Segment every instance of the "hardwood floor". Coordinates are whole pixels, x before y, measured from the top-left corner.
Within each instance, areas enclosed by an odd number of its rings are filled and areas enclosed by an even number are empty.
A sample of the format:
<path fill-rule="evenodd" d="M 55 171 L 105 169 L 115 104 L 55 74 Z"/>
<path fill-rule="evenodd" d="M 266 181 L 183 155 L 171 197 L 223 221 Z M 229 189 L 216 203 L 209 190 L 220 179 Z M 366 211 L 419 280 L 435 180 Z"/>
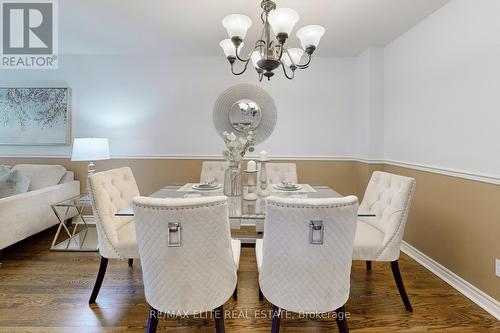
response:
<path fill-rule="evenodd" d="M 52 252 L 48 250 L 54 230 L 50 230 L 4 250 L 0 272 L 0 332 L 144 332 L 147 321 L 148 307 L 144 299 L 140 267 L 140 263 L 136 260 L 132 268 L 125 261 L 110 260 L 108 270 L 96 304 L 89 307 L 88 301 L 99 265 L 98 253 L 70 253 Z M 401 270 L 414 311 L 410 313 L 405 311 L 392 276 L 390 264 L 374 263 L 372 271 L 367 273 L 364 262 L 354 262 L 352 274 L 351 295 L 345 310 L 351 313 L 348 322 L 351 332 L 500 332 L 500 323 L 494 318 L 408 257 L 403 254 L 400 260 Z M 271 322 L 268 313 L 272 310 L 269 302 L 258 302 L 257 276 L 254 248 L 242 248 L 238 287 L 238 300 L 229 299 L 224 306 L 235 318 L 225 320 L 226 332 L 270 332 Z M 161 319 L 158 332 L 214 332 L 214 321 L 209 318 L 189 318 L 185 319 Z M 335 318 L 321 319 L 286 319 L 281 321 L 281 332 L 337 332 Z"/>

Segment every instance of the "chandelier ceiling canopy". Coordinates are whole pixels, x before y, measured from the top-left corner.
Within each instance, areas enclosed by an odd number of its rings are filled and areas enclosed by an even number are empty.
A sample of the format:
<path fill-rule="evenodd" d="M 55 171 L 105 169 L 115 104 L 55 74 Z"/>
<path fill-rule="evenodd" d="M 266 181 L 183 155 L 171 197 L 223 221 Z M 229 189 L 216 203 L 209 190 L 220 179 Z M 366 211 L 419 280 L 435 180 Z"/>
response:
<path fill-rule="evenodd" d="M 317 25 L 304 26 L 295 33 L 301 42 L 301 48 L 288 48 L 286 43 L 295 25 L 299 20 L 299 15 L 295 10 L 288 8 L 276 8 L 276 3 L 271 0 L 261 0 L 261 6 L 263 10 L 261 17 L 263 27 L 260 39 L 256 41 L 248 56 L 244 58 L 240 57 L 240 52 L 244 45 L 244 40 L 252 22 L 248 16 L 239 14 L 232 14 L 225 17 L 221 22 L 228 32 L 229 38 L 219 42 L 231 66 L 231 72 L 235 75 L 240 75 L 244 73 L 251 61 L 258 75 L 260 82 L 264 76 L 270 80 L 277 68 L 281 66 L 284 74 L 289 79 L 294 79 L 296 69 L 307 69 L 311 62 L 312 56 L 325 32 L 324 27 Z M 239 72 L 235 72 L 234 65 L 238 61 L 243 63 L 243 69 Z M 304 54 L 308 57 L 304 63 L 300 63 Z"/>

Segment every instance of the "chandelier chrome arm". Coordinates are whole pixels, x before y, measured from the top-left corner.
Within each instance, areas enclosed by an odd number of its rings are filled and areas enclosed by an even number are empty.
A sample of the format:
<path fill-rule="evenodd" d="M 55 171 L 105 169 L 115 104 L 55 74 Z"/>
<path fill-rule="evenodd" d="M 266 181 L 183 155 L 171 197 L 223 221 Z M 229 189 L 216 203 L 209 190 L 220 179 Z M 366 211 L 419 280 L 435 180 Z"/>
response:
<path fill-rule="evenodd" d="M 295 73 L 295 69 L 292 69 L 295 67 L 291 67 L 292 71 L 292 75 L 290 77 L 287 73 L 285 65 L 282 61 L 281 63 L 283 71 L 284 74 L 287 79 L 292 80 L 294 77 Z M 295 68 L 297 68 L 296 66 Z"/>
<path fill-rule="evenodd" d="M 307 69 L 309 66 L 312 60 L 312 53 L 305 52 L 308 54 L 308 58 L 305 64 L 296 64 L 290 54 L 287 47 L 286 52 L 286 53 L 290 60 L 292 65 L 290 67 L 294 70 L 298 68 L 299 69 Z"/>
<path fill-rule="evenodd" d="M 287 53 L 288 55 L 288 49 L 286 49 L 285 48 L 284 44 L 279 44 L 276 46 L 280 48 L 279 55 L 277 59 L 278 61 L 282 61 L 281 60 L 285 49 Z"/>
<path fill-rule="evenodd" d="M 309 54 L 309 56 L 307 62 L 304 64 L 296 64 L 297 68 L 302 69 L 307 69 L 309 66 L 312 60 L 312 54 Z"/>
<path fill-rule="evenodd" d="M 250 51 L 248 58 L 249 59 L 242 59 L 239 55 L 237 51 L 236 53 L 236 57 L 239 61 L 244 62 L 248 62 L 251 58 L 252 53 L 258 48 L 262 47 L 265 45 L 265 41 L 263 40 L 258 40 L 255 44 L 254 48 Z"/>
<path fill-rule="evenodd" d="M 232 74 L 236 75 L 238 75 L 236 76 L 241 75 L 247 70 L 248 64 L 250 60 L 249 58 L 247 61 L 244 61 L 245 65 L 242 71 L 237 73 L 235 72 L 234 71 L 234 61 L 229 63 L 231 63 L 231 70 Z"/>
<path fill-rule="evenodd" d="M 259 68 L 260 69 L 257 69 L 258 76 L 259 82 L 262 82 L 264 75 L 263 70 Z"/>

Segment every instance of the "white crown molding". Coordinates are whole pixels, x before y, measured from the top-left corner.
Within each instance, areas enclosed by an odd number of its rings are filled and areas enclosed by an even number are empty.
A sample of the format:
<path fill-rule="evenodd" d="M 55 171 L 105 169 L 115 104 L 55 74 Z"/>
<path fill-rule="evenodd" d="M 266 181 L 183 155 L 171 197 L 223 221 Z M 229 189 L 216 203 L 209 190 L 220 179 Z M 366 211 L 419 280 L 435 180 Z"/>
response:
<path fill-rule="evenodd" d="M 278 155 L 270 157 L 274 160 L 282 161 L 283 160 L 321 161 L 354 161 L 369 164 L 384 164 L 449 176 L 492 184 L 500 185 L 500 176 L 476 172 L 467 171 L 449 168 L 425 165 L 416 163 L 392 160 L 374 159 L 350 156 L 315 156 L 293 155 Z M 215 155 L 163 154 L 112 154 L 111 159 L 122 159 L 165 160 L 222 160 L 221 155 Z M 49 154 L 37 153 L 3 153 L 0 157 L 9 158 L 70 158 L 70 153 L 53 153 Z M 246 159 L 256 159 L 259 155 L 248 155 Z"/>
<path fill-rule="evenodd" d="M 440 264 L 420 251 L 404 241 L 401 243 L 401 250 L 410 257 L 426 268 L 473 302 L 492 315 L 498 320 L 500 320 L 500 302 L 496 300 L 479 289 Z"/>

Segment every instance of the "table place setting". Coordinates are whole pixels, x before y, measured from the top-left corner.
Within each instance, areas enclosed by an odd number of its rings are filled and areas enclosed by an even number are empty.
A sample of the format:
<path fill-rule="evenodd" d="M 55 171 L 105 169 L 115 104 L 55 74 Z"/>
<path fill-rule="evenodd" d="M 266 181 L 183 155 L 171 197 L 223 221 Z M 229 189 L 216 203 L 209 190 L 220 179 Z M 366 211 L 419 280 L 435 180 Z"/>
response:
<path fill-rule="evenodd" d="M 278 184 L 274 184 L 273 187 L 275 189 L 283 191 L 298 191 L 302 189 L 303 187 L 299 184 L 294 184 L 296 183 L 282 181 L 282 182 Z"/>
<path fill-rule="evenodd" d="M 182 192 L 209 192 L 222 191 L 222 185 L 213 181 L 204 181 L 206 182 L 196 183 L 188 183 L 181 187 L 182 188 L 177 189 L 177 191 Z"/>
<path fill-rule="evenodd" d="M 290 182 L 283 182 L 276 184 L 272 184 L 271 191 L 269 192 L 274 193 L 286 192 L 305 193 L 313 193 L 318 191 L 311 186 L 312 185 L 306 184 L 297 184 Z"/>

